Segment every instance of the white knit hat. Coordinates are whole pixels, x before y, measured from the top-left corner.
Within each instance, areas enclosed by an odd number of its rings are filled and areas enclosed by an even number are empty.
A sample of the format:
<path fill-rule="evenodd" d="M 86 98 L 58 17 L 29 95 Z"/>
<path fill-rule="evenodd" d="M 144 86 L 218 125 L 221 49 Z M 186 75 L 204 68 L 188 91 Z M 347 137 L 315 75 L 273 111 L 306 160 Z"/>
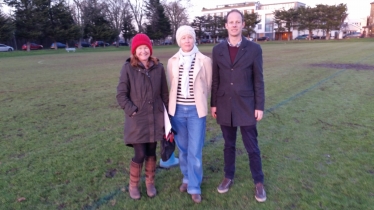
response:
<path fill-rule="evenodd" d="M 179 47 L 180 45 L 180 41 L 182 37 L 182 36 L 187 35 L 191 35 L 193 38 L 193 43 L 197 42 L 196 41 L 196 35 L 194 30 L 191 26 L 185 25 L 179 27 L 176 33 L 176 40 Z"/>

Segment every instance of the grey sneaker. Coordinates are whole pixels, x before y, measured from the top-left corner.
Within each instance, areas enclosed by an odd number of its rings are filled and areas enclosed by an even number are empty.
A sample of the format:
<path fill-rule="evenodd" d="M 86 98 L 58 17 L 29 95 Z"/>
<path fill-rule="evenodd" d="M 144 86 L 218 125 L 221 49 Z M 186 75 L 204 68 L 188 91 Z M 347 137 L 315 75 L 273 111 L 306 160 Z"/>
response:
<path fill-rule="evenodd" d="M 256 193 L 255 191 L 255 199 L 259 202 L 265 202 L 266 200 L 266 193 L 264 187 L 262 183 L 257 183 L 255 189 Z"/>
<path fill-rule="evenodd" d="M 229 189 L 232 184 L 233 184 L 233 180 L 232 179 L 224 178 L 220 185 L 219 185 L 217 189 L 219 193 L 226 193 Z"/>

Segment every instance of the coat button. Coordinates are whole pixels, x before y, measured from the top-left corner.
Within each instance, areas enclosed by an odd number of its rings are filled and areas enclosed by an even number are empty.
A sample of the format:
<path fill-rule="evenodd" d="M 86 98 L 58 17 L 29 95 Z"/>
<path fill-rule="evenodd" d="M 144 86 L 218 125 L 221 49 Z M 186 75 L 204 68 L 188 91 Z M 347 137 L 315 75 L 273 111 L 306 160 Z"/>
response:
<path fill-rule="evenodd" d="M 232 85 L 233 85 L 233 83 L 229 83 Z"/>
<path fill-rule="evenodd" d="M 231 69 L 232 72 L 234 69 Z"/>

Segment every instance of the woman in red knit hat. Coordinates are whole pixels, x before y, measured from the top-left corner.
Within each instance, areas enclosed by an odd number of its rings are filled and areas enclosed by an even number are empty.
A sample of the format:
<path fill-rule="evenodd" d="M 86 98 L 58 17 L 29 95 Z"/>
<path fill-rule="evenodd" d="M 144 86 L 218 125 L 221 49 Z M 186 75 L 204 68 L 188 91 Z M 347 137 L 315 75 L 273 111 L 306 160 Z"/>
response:
<path fill-rule="evenodd" d="M 117 89 L 117 101 L 125 113 L 124 136 L 124 141 L 126 145 L 133 148 L 135 154 L 130 164 L 130 171 L 129 192 L 131 199 L 140 199 L 139 183 L 144 162 L 145 168 L 147 195 L 152 198 L 156 195 L 156 191 L 154 183 L 156 164 L 156 151 L 157 141 L 162 140 L 164 132 L 164 105 L 168 106 L 168 88 L 164 68 L 157 58 L 152 56 L 152 43 L 148 36 L 144 34 L 138 34 L 133 37 L 131 48 L 131 57 L 127 59 L 122 68 Z"/>

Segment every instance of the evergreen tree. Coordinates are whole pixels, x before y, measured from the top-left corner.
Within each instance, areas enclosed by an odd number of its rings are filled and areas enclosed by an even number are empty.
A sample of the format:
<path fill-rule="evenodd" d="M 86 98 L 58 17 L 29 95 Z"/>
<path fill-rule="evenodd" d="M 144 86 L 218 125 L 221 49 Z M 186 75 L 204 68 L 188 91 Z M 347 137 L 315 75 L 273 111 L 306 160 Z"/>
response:
<path fill-rule="evenodd" d="M 149 0 L 146 5 L 146 14 L 148 18 L 148 22 L 146 25 L 146 32 L 150 39 L 162 39 L 169 35 L 171 35 L 171 25 L 169 20 L 165 14 L 164 8 L 163 7 L 159 0 Z"/>
<path fill-rule="evenodd" d="M 258 19 L 258 15 L 255 13 L 245 13 L 244 16 L 245 28 L 244 26 L 245 31 L 244 31 L 243 35 L 248 37 L 249 38 L 252 33 L 256 33 L 256 31 L 254 29 L 257 24 L 261 22 L 261 19 Z"/>
<path fill-rule="evenodd" d="M 213 15 L 215 16 L 208 16 L 208 18 L 206 18 L 206 22 L 205 27 L 207 32 L 210 32 L 210 35 L 213 39 L 215 44 L 216 42 L 217 35 L 221 33 L 219 32 L 225 29 L 225 24 L 224 18 L 223 18 L 219 16 Z"/>
<path fill-rule="evenodd" d="M 124 17 L 122 29 L 121 28 L 122 34 L 123 36 L 126 41 L 130 40 L 133 36 L 137 33 L 133 24 L 132 23 L 133 18 L 131 14 L 130 13 L 126 13 Z"/>
<path fill-rule="evenodd" d="M 8 4 L 8 6 L 15 8 L 14 15 L 15 29 L 16 27 L 15 35 L 19 38 L 24 38 L 27 42 L 27 51 L 30 51 L 30 42 L 43 36 L 43 32 L 44 26 L 47 21 L 48 17 L 45 12 L 45 0 L 4 0 L 4 2 Z"/>
<path fill-rule="evenodd" d="M 313 39 L 312 38 L 312 31 L 318 28 L 319 26 L 319 15 L 316 8 L 306 7 L 300 7 L 297 9 L 299 17 L 298 20 L 298 29 L 301 30 L 308 30 L 309 32 L 309 40 Z"/>
<path fill-rule="evenodd" d="M 292 8 L 288 10 L 278 10 L 274 11 L 274 21 L 278 26 L 277 32 L 281 32 L 286 30 L 288 30 L 286 31 L 290 33 L 292 28 L 294 27 L 297 22 L 298 18 L 298 11 Z M 290 40 L 290 36 L 288 36 L 288 40 Z"/>
<path fill-rule="evenodd" d="M 114 28 L 112 28 L 110 23 L 105 17 L 104 10 L 105 12 L 104 5 L 99 4 L 96 0 L 89 0 L 88 4 L 83 7 L 83 11 L 84 15 L 84 32 L 83 37 L 86 38 L 92 38 L 92 41 L 101 40 L 107 41 L 110 40 L 114 39 L 116 36 L 116 32 Z"/>
<path fill-rule="evenodd" d="M 9 17 L 8 18 L 5 14 L 4 15 L 0 9 L 0 41 L 6 41 L 11 39 L 13 35 L 14 29 L 14 24 L 13 20 Z"/>
<path fill-rule="evenodd" d="M 45 30 L 47 35 L 56 43 L 56 41 L 68 41 L 78 39 L 80 36 L 80 30 L 79 26 L 75 23 L 71 14 L 69 7 L 67 7 L 65 2 L 64 0 L 60 0 L 55 4 L 50 4 L 49 13 L 48 11 L 49 18 L 49 22 L 46 26 Z"/>
<path fill-rule="evenodd" d="M 323 5 L 321 4 L 316 6 L 317 11 L 319 15 L 319 28 L 325 31 L 326 33 L 326 39 L 330 39 L 330 34 L 331 30 L 339 30 L 348 14 L 347 13 L 347 8 L 346 4 L 332 5 Z"/>
<path fill-rule="evenodd" d="M 197 16 L 193 21 L 191 24 L 191 25 L 195 30 L 197 40 L 200 45 L 201 43 L 201 39 L 204 35 L 204 33 L 203 29 L 206 24 L 207 20 L 208 19 L 204 16 Z M 226 31 L 225 29 L 224 31 Z"/>

